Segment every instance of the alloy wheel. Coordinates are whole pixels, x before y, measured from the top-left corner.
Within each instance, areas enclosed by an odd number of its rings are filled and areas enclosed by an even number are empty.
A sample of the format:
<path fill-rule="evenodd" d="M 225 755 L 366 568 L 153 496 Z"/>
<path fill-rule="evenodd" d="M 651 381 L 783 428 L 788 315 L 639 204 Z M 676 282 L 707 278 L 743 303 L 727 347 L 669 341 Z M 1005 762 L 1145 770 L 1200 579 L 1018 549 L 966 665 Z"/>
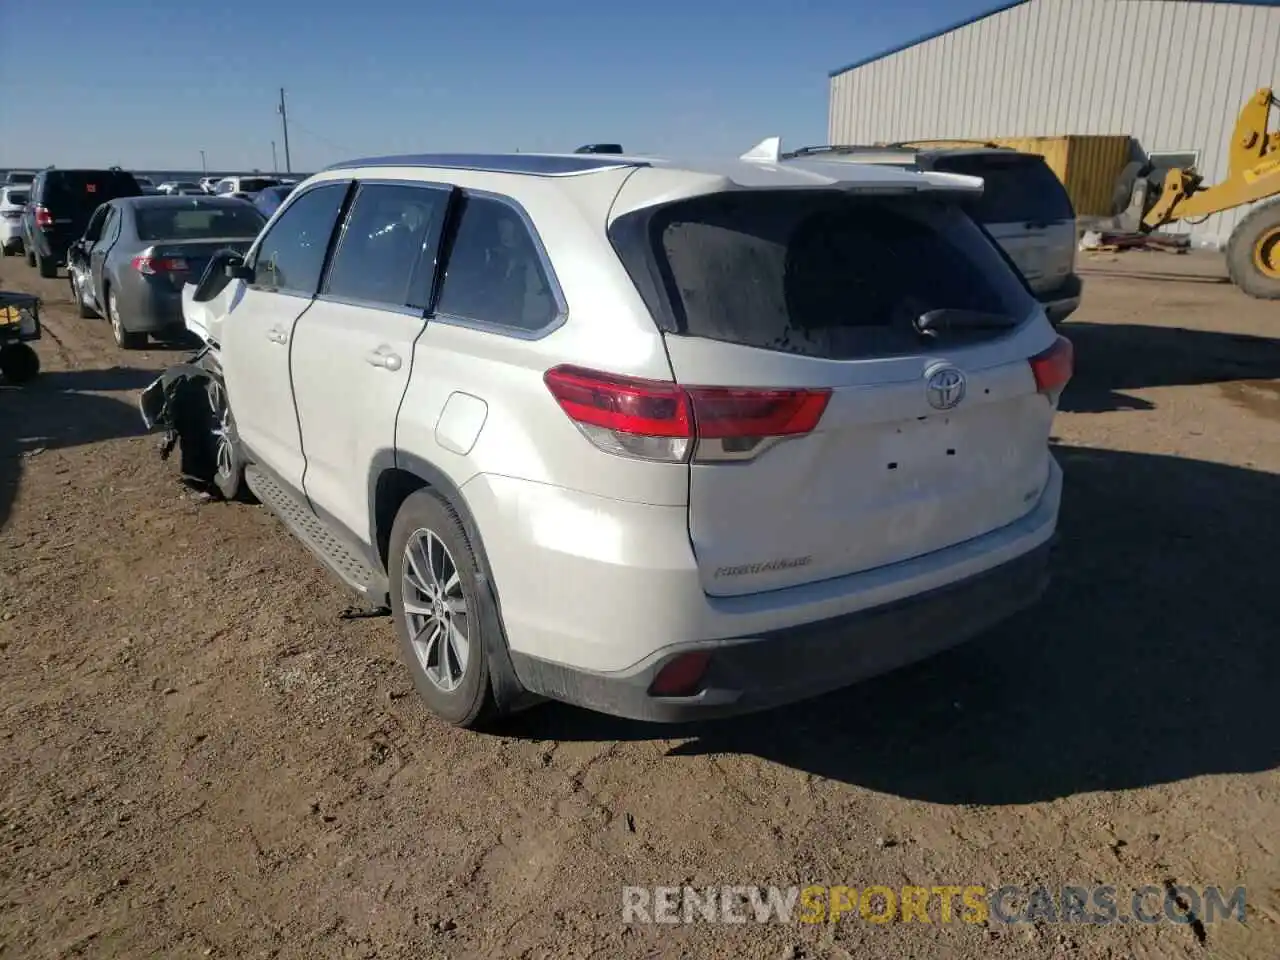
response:
<path fill-rule="evenodd" d="M 457 565 L 445 544 L 433 531 L 419 528 L 410 535 L 404 550 L 402 581 L 402 601 L 406 626 L 418 661 L 429 681 L 442 692 L 451 693 L 461 684 L 466 672 L 470 651 L 470 617 Z"/>

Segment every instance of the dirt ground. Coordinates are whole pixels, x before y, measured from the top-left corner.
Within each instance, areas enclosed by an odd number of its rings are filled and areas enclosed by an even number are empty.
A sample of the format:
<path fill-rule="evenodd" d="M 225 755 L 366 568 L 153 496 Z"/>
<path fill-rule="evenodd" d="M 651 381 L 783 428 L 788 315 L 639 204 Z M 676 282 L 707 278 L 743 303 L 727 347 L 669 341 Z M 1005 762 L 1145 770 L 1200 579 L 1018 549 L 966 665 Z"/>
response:
<path fill-rule="evenodd" d="M 415 700 L 386 619 L 340 620 L 349 599 L 263 507 L 205 502 L 180 486 L 136 415 L 136 391 L 181 351 L 119 352 L 104 322 L 73 317 L 64 280 L 42 281 L 16 257 L 0 261 L 0 286 L 45 297 L 42 378 L 0 396 L 0 957 L 436 958 L 1280 957 L 1280 944 L 1280 388 L 1280 304 L 1250 300 L 1226 283 L 1217 257 L 1131 253 L 1085 258 L 1086 303 L 1064 330 L 1076 343 L 1078 376 L 1064 397 L 1055 440 L 1067 480 L 1055 582 L 1042 605 L 985 638 L 919 666 L 785 711 L 687 729 L 642 726 L 551 704 L 520 715 L 495 736 L 456 731 L 432 720 Z M 1246 923 L 1082 926 L 920 923 L 622 925 L 622 885 L 1114 885 L 1122 891 L 1167 883 L 1247 887 Z"/>

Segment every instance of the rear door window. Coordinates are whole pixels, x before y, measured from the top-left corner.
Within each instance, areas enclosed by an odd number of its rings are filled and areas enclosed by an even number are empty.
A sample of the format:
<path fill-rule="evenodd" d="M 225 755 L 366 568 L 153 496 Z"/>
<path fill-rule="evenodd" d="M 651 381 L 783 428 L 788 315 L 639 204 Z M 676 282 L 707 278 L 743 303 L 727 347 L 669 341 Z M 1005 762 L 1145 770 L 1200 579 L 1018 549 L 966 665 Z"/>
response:
<path fill-rule="evenodd" d="M 388 306 L 425 308 L 434 271 L 435 256 L 449 197 L 448 189 L 384 184 L 366 184 L 361 186 L 353 202 L 322 292 L 333 297 Z"/>
<path fill-rule="evenodd" d="M 255 286 L 277 292 L 286 292 L 311 297 L 316 294 L 332 233 L 348 189 L 348 182 L 340 182 L 311 189 L 297 198 L 274 224 L 259 244 L 255 260 Z"/>
<path fill-rule="evenodd" d="M 1019 222 L 1036 225 L 1072 220 L 1074 212 L 1070 199 L 1060 180 L 1039 156 L 1023 154 L 991 154 L 944 156 L 935 161 L 934 170 L 979 177 L 985 181 L 982 197 L 970 207 L 972 215 L 982 224 L 1003 224 Z"/>
<path fill-rule="evenodd" d="M 1005 259 L 967 215 L 953 204 L 912 198 L 856 198 L 829 191 L 739 191 L 706 196 L 671 204 L 653 213 L 649 226 L 650 250 L 665 288 L 665 303 L 658 304 L 658 316 L 669 315 L 678 334 L 827 359 L 853 359 L 921 352 L 938 341 L 917 332 L 918 317 L 935 310 L 973 312 L 997 318 L 997 325 L 956 334 L 967 344 L 1003 334 L 1029 316 L 1035 304 Z M 643 268 L 621 248 L 632 275 Z"/>
<path fill-rule="evenodd" d="M 437 309 L 439 313 L 495 327 L 528 333 L 546 329 L 558 318 L 560 309 L 537 243 L 519 212 L 507 202 L 491 197 L 468 195 L 447 265 Z"/>

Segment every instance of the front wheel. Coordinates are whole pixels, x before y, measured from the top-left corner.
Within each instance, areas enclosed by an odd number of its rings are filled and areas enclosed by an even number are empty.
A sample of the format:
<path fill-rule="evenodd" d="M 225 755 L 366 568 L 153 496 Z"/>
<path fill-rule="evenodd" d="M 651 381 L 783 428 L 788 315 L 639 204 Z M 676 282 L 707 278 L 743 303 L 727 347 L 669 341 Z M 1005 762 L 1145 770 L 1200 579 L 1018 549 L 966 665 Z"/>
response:
<path fill-rule="evenodd" d="M 1228 270 L 1232 281 L 1249 296 L 1262 299 L 1280 299 L 1280 202 L 1273 202 L 1255 209 L 1237 224 L 1228 242 L 1226 255 Z"/>
<path fill-rule="evenodd" d="M 471 729 L 491 721 L 499 714 L 492 687 L 487 640 L 485 622 L 481 614 L 477 559 L 458 514 L 432 490 L 423 488 L 410 495 L 401 507 L 390 534 L 389 561 L 390 601 L 403 657 L 420 695 L 432 712 L 454 725 Z"/>
<path fill-rule="evenodd" d="M 244 479 L 245 463 L 236 434 L 234 420 L 225 386 L 217 376 L 210 376 L 206 383 L 206 395 L 209 403 L 210 427 L 214 452 L 214 470 L 213 483 L 225 500 L 244 499 L 248 493 Z"/>
<path fill-rule="evenodd" d="M 69 268 L 68 273 L 73 303 L 76 305 L 78 316 L 83 319 L 91 319 L 97 316 L 96 312 L 88 305 L 85 292 L 80 284 L 76 271 Z"/>

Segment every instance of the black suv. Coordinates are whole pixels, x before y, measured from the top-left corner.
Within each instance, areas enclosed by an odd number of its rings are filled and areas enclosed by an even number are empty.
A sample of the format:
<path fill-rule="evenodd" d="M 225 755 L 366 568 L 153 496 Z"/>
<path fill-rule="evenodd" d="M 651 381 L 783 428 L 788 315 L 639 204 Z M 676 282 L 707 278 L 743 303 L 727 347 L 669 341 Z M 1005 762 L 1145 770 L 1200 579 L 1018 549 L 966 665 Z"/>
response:
<path fill-rule="evenodd" d="M 99 205 L 117 198 L 141 196 L 143 191 L 132 175 L 118 168 L 104 169 L 49 169 L 38 172 L 30 188 L 28 202 L 22 217 L 22 232 L 28 265 L 37 267 L 42 278 L 56 277 L 58 266 L 65 263 L 68 249 L 83 233 L 93 213 Z"/>

